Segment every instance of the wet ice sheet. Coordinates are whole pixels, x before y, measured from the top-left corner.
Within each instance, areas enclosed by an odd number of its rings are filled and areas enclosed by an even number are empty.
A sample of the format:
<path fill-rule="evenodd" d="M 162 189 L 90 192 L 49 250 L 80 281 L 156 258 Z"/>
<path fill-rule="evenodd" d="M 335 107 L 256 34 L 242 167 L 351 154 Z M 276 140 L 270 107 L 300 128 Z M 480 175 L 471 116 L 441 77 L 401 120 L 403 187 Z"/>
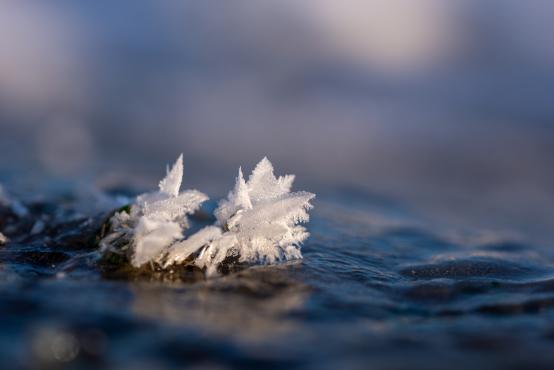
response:
<path fill-rule="evenodd" d="M 300 263 L 244 270 L 218 279 L 206 280 L 202 277 L 187 280 L 138 277 L 126 278 L 105 276 L 97 266 L 94 251 L 89 243 L 99 219 L 73 213 L 70 207 L 47 203 L 31 205 L 29 217 L 21 219 L 2 211 L 3 227 L 11 227 L 10 243 L 0 248 L 0 357 L 16 369 L 57 368 L 180 369 L 192 365 L 210 368 L 268 368 L 349 369 L 383 368 L 442 369 L 447 362 L 451 368 L 486 367 L 505 368 L 524 367 L 547 368 L 554 362 L 550 349 L 554 340 L 554 272 L 552 255 L 548 250 L 523 242 L 517 243 L 499 238 L 458 238 L 443 230 L 436 230 L 384 207 L 354 206 L 340 195 L 323 197 L 317 203 L 310 226 L 312 236 L 303 248 L 304 260 Z M 31 235 L 34 217 L 45 221 L 42 232 Z"/>

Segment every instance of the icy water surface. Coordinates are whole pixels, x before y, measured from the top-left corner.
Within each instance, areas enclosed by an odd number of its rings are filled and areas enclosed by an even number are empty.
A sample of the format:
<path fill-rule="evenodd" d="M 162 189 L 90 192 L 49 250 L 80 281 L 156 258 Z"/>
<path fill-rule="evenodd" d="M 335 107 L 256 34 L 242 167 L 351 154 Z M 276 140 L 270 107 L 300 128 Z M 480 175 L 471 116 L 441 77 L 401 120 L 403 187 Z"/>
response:
<path fill-rule="evenodd" d="M 103 215 L 90 217 L 75 212 L 77 201 L 70 198 L 26 204 L 29 214 L 3 206 L 0 212 L 0 227 L 11 241 L 0 248 L 0 357 L 2 369 L 281 369 L 525 369 L 553 369 L 554 359 L 554 258 L 547 248 L 490 236 L 462 236 L 422 225 L 396 210 L 340 195 L 318 197 L 309 227 L 312 235 L 303 248 L 304 261 L 282 266 L 253 268 L 209 281 L 190 273 L 180 277 L 107 275 L 97 264 L 93 239 Z M 210 221 L 197 216 L 198 224 Z"/>

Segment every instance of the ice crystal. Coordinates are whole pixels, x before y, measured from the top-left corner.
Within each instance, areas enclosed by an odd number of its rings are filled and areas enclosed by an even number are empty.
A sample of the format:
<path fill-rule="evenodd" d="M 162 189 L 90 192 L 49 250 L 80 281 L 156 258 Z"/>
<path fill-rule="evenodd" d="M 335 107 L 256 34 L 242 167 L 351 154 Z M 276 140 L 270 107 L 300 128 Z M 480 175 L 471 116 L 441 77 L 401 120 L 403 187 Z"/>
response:
<path fill-rule="evenodd" d="M 118 212 L 110 219 L 111 230 L 100 242 L 101 247 L 104 252 L 113 252 L 127 255 L 132 265 L 138 267 L 150 262 L 155 262 L 161 258 L 174 243 L 184 238 L 184 232 L 189 226 L 187 215 L 195 212 L 208 197 L 204 194 L 196 190 L 189 190 L 180 192 L 183 174 L 183 159 L 182 154 L 171 169 L 167 171 L 167 176 L 159 183 L 159 191 L 138 196 L 136 200 L 129 209 Z"/>
<path fill-rule="evenodd" d="M 187 260 L 204 270 L 208 276 L 217 274 L 222 265 L 231 261 L 246 265 L 263 264 L 270 264 L 302 258 L 300 245 L 309 235 L 305 228 L 299 224 L 309 221 L 308 210 L 312 207 L 310 202 L 316 195 L 306 192 L 290 193 L 294 178 L 293 174 L 275 178 L 272 163 L 265 157 L 256 167 L 246 183 L 240 168 L 235 186 L 226 199 L 222 200 L 215 212 L 217 220 L 216 225 L 206 227 L 185 240 L 174 244 L 163 259 L 163 265 L 167 267 Z"/>

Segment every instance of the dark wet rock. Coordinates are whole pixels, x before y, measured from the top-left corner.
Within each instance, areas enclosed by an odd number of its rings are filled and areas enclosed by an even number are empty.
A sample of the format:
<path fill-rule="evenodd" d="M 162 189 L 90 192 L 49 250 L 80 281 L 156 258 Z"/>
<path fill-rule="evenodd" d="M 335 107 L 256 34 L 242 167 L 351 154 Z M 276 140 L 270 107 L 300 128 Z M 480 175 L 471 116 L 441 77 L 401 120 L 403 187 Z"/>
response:
<path fill-rule="evenodd" d="M 173 281 L 188 282 L 188 283 L 206 280 L 205 269 L 201 269 L 192 263 L 193 256 L 189 259 L 178 265 L 174 265 L 168 268 L 162 267 L 156 263 L 151 263 L 138 267 L 132 266 L 127 255 L 113 252 L 109 252 L 98 258 L 98 266 L 104 277 L 109 279 L 124 280 Z M 226 275 L 244 270 L 251 266 L 239 262 L 239 256 L 229 256 L 219 265 L 218 272 L 222 275 Z"/>
<path fill-rule="evenodd" d="M 197 267 L 191 264 L 184 264 L 173 267 L 169 269 L 164 269 L 154 264 L 147 264 L 138 268 L 131 265 L 125 256 L 114 253 L 107 253 L 98 261 L 98 266 L 104 278 L 108 279 L 130 281 L 144 281 L 177 282 L 185 282 L 190 283 L 205 280 L 205 275 L 203 271 Z"/>

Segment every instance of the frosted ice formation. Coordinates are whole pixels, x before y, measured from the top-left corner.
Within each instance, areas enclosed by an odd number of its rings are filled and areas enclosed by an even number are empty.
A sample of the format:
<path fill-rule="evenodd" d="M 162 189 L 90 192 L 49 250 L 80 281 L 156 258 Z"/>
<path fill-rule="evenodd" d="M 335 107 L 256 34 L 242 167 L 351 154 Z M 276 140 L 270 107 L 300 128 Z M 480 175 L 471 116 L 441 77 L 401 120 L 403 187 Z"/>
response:
<path fill-rule="evenodd" d="M 139 196 L 129 210 L 118 212 L 110 219 L 111 231 L 99 242 L 103 251 L 125 254 L 134 268 L 150 263 L 165 269 L 180 264 L 194 265 L 203 270 L 208 277 L 218 274 L 223 266 L 234 264 L 248 265 L 271 264 L 302 258 L 300 245 L 309 235 L 302 223 L 309 221 L 308 210 L 312 208 L 310 202 L 316 195 L 306 192 L 290 192 L 295 176 L 289 175 L 276 178 L 270 162 L 266 157 L 258 164 L 246 183 L 240 168 L 235 187 L 214 211 L 217 221 L 215 225 L 205 227 L 185 238 L 185 232 L 189 227 L 187 215 L 196 211 L 207 196 L 193 189 L 179 193 L 183 172 L 182 155 L 161 183 L 159 191 Z"/>
<path fill-rule="evenodd" d="M 275 178 L 273 167 L 268 159 L 264 158 L 256 167 L 246 183 L 240 168 L 235 187 L 226 199 L 222 200 L 215 212 L 217 223 L 213 226 L 205 227 L 187 239 L 174 244 L 163 259 L 164 267 L 189 261 L 205 271 L 208 276 L 216 275 L 220 267 L 227 262 L 235 262 L 247 265 L 270 264 L 303 258 L 299 246 L 310 235 L 301 224 L 309 221 L 308 210 L 312 208 L 310 202 L 316 195 L 306 192 L 290 193 L 295 176 L 289 175 Z"/>
<path fill-rule="evenodd" d="M 183 158 L 181 154 L 170 171 L 168 168 L 167 176 L 159 183 L 159 191 L 138 196 L 128 211 L 124 210 L 115 214 L 110 220 L 111 226 L 110 232 L 101 240 L 100 245 L 103 252 L 113 252 L 127 255 L 132 265 L 138 267 L 150 262 L 157 262 L 175 242 L 184 239 L 184 232 L 189 226 L 187 215 L 195 212 L 208 197 L 204 194 L 196 190 L 189 190 L 180 192 L 183 174 Z"/>

